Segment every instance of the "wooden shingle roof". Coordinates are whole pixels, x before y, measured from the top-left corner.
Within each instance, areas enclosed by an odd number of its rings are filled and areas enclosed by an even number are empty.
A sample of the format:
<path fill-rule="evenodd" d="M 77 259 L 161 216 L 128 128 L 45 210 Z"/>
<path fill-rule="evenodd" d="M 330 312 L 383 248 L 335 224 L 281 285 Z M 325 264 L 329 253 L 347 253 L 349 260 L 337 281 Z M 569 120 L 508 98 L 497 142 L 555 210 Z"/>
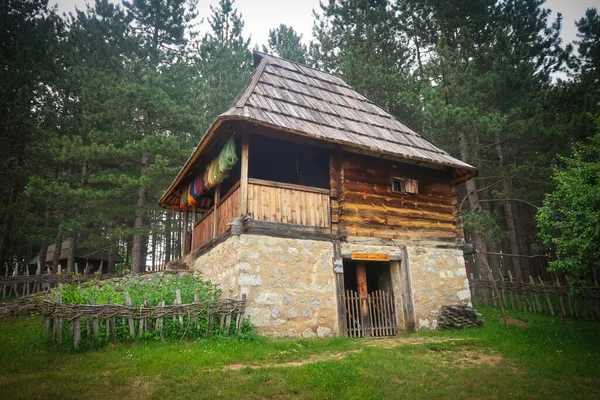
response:
<path fill-rule="evenodd" d="M 245 120 L 256 124 L 342 145 L 409 161 L 452 168 L 457 182 L 466 180 L 476 174 L 476 168 L 451 156 L 428 141 L 347 84 L 341 77 L 323 72 L 313 68 L 260 52 L 254 52 L 255 70 L 247 86 L 239 95 L 229 110 L 219 116 L 205 135 L 184 167 L 159 202 L 162 207 L 177 208 L 178 203 L 176 190 L 199 157 L 205 145 L 224 120 Z"/>
<path fill-rule="evenodd" d="M 266 54 L 254 52 L 255 60 L 258 65 L 249 84 L 227 112 L 223 113 L 220 118 L 235 117 L 249 119 L 291 131 L 302 133 L 314 138 L 366 149 L 374 152 L 471 171 L 475 168 L 451 156 L 428 141 L 344 82 L 342 78 L 296 63 Z"/>

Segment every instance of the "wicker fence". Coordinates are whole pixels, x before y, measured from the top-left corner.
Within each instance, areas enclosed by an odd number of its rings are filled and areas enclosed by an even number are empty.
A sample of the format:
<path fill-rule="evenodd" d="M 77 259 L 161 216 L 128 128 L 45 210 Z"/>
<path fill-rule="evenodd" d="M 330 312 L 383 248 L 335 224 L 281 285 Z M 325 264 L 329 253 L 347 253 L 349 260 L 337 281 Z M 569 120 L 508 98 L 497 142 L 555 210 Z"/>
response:
<path fill-rule="evenodd" d="M 472 273 L 469 282 L 473 303 L 489 305 L 497 307 L 501 304 L 506 308 L 516 309 L 524 311 L 565 317 L 580 318 L 600 321 L 600 288 L 596 281 L 594 286 L 589 286 L 573 288 L 570 283 L 568 278 L 562 283 L 557 279 L 552 283 L 544 282 L 539 276 L 537 280 L 530 276 L 528 283 L 515 281 L 510 277 L 496 280 L 500 299 L 493 288 L 493 282 L 490 280 L 474 279 Z"/>
<path fill-rule="evenodd" d="M 129 294 L 125 293 L 125 304 L 113 304 L 109 299 L 108 304 L 95 304 L 94 299 L 90 299 L 89 304 L 63 304 L 60 292 L 56 294 L 56 301 L 45 300 L 43 305 L 44 327 L 45 335 L 59 342 L 63 342 L 66 331 L 72 338 L 74 348 L 78 348 L 82 338 L 102 338 L 115 341 L 124 336 L 131 338 L 142 337 L 148 334 L 155 334 L 164 340 L 164 320 L 169 318 L 178 323 L 183 331 L 182 338 L 189 331 L 203 329 L 204 336 L 209 336 L 216 332 L 227 334 L 241 331 L 246 304 L 246 296 L 242 295 L 242 300 L 224 299 L 199 302 L 197 293 L 194 302 L 190 304 L 181 304 L 181 292 L 177 289 L 175 303 L 167 306 L 163 300 L 159 305 L 152 306 L 147 301 L 141 306 L 132 306 Z"/>
<path fill-rule="evenodd" d="M 92 280 L 102 280 L 116 277 L 118 275 L 96 274 L 85 275 L 73 274 L 55 274 L 45 273 L 47 274 L 27 275 L 8 275 L 0 276 L 0 291 L 1 299 L 22 297 L 52 289 L 60 284 L 64 284 L 76 282 L 84 282 Z"/>

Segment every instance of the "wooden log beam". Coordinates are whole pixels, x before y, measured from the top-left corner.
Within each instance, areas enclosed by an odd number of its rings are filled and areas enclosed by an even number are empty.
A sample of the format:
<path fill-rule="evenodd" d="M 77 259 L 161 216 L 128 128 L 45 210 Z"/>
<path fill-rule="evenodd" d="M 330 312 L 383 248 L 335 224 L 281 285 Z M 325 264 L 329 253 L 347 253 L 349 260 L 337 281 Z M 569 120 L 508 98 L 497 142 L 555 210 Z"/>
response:
<path fill-rule="evenodd" d="M 364 337 L 371 337 L 371 322 L 369 318 L 369 312 L 368 293 L 366 271 L 366 266 L 364 262 L 358 262 L 356 265 L 357 283 L 360 299 L 360 311 Z"/>
<path fill-rule="evenodd" d="M 241 158 L 241 164 L 240 187 L 240 214 L 243 216 L 248 213 L 248 179 L 249 145 L 249 139 L 247 134 L 242 137 Z"/>

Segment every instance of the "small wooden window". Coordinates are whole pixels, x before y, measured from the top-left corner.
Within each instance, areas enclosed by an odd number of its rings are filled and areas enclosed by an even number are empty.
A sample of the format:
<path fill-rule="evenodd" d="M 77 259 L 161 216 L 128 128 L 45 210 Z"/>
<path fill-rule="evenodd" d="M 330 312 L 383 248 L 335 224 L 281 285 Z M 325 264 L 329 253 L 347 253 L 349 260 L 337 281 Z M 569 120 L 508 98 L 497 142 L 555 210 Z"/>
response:
<path fill-rule="evenodd" d="M 416 180 L 404 178 L 392 177 L 392 191 L 396 193 L 412 193 L 414 194 L 418 193 L 418 181 Z"/>

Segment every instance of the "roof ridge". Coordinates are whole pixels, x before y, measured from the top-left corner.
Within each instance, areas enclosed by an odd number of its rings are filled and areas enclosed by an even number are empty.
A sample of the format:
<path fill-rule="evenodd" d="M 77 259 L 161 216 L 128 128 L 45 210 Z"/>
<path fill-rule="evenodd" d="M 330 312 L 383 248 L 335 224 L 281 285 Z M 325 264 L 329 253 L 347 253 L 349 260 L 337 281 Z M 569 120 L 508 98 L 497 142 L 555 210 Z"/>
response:
<path fill-rule="evenodd" d="M 346 86 L 351 87 L 344 79 L 342 76 L 336 73 L 326 72 L 317 68 L 305 64 L 290 60 L 284 58 L 276 55 L 265 53 L 254 49 L 253 53 L 258 55 L 263 58 L 268 57 L 277 59 L 307 68 L 317 72 L 333 76 L 343 81 Z M 322 80 L 324 79 L 319 79 Z"/>

